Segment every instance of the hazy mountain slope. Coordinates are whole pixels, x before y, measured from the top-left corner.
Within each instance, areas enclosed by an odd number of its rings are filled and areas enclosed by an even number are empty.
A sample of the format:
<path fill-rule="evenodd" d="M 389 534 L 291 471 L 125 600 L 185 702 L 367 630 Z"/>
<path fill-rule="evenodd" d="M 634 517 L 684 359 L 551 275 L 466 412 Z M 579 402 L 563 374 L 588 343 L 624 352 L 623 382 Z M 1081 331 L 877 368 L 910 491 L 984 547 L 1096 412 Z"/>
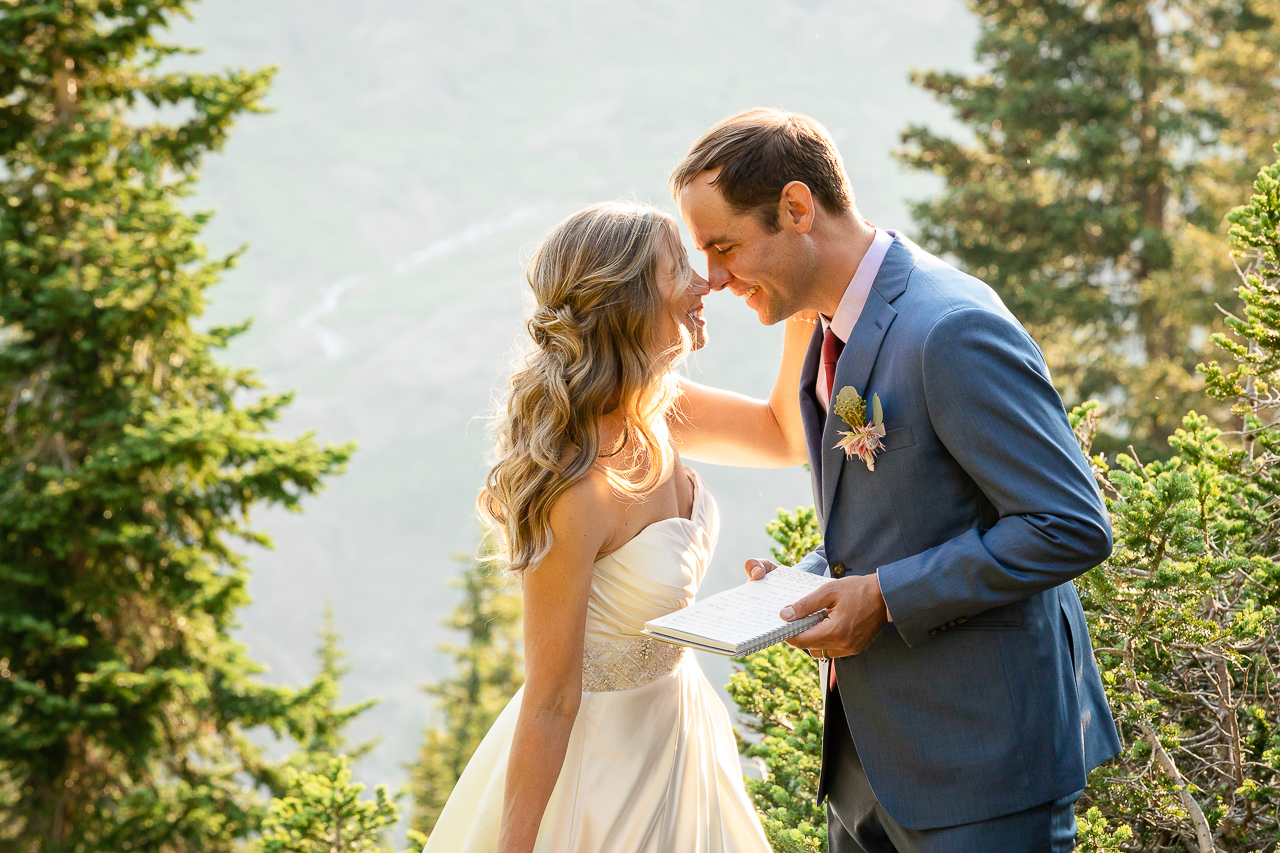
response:
<path fill-rule="evenodd" d="M 386 734 L 384 743 L 361 767 L 369 780 L 400 780 L 399 764 L 413 758 L 430 703 L 415 687 L 446 672 L 439 623 L 454 602 L 452 552 L 471 550 L 477 537 L 472 504 L 484 471 L 484 413 L 505 377 L 523 306 L 522 265 L 537 237 L 562 216 L 590 200 L 635 196 L 669 207 L 665 176 L 693 139 L 717 118 L 756 104 L 780 105 L 813 114 L 837 135 L 864 214 L 879 224 L 909 230 L 903 199 L 928 192 L 929 184 L 903 176 L 888 155 L 907 121 L 940 120 L 937 109 L 905 81 L 909 67 L 965 66 L 974 29 L 960 0 L 921 0 L 898 7 L 834 2 L 619 0 L 472 3 L 459 0 L 207 0 L 174 37 L 206 50 L 188 66 L 280 64 L 270 115 L 245 119 L 224 155 L 209 162 L 196 205 L 220 211 L 207 236 L 218 251 L 250 242 L 250 253 L 214 294 L 210 321 L 256 320 L 227 358 L 259 367 L 272 389 L 298 389 L 283 431 L 317 428 L 325 440 L 359 439 L 361 446 L 348 473 L 300 516 L 268 514 L 257 520 L 277 541 L 276 551 L 254 553 L 253 604 L 241 634 L 278 679 L 297 682 L 308 674 L 322 606 L 332 600 L 355 668 L 346 685 L 351 699 L 380 694 L 387 700 L 361 722 L 355 735 Z M 707 590 L 738 582 L 742 560 L 768 548 L 762 527 L 777 507 L 811 502 L 804 471 L 753 472 L 703 467 L 723 513 L 721 544 Z M 763 396 L 771 384 L 780 329 L 765 329 L 734 298 L 709 299 L 712 343 L 690 368 L 699 378 Z M 714 682 L 727 680 L 727 662 L 705 661 Z"/>

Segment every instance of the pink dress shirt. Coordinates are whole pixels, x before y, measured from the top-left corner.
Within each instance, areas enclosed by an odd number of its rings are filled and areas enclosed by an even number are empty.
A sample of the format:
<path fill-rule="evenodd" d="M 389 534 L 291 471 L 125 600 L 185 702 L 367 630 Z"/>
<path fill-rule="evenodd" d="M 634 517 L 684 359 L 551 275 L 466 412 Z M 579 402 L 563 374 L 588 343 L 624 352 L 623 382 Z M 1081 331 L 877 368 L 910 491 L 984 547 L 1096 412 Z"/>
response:
<path fill-rule="evenodd" d="M 879 270 L 896 233 L 890 230 L 876 229 L 873 241 L 860 263 L 844 293 L 833 317 L 829 318 L 819 315 L 823 332 L 830 326 L 841 342 L 846 343 L 861 313 Z M 829 401 L 826 388 L 825 366 L 820 364 L 817 379 L 817 396 L 824 410 L 829 410 Z"/>

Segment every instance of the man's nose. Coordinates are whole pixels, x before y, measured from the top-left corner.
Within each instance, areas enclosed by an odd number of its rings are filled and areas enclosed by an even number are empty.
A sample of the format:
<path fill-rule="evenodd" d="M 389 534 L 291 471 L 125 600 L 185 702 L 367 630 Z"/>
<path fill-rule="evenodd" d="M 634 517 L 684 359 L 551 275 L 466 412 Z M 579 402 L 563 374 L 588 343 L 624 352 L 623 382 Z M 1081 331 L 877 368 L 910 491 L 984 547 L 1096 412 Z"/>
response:
<path fill-rule="evenodd" d="M 732 277 L 721 263 L 711 258 L 708 258 L 707 265 L 708 270 L 707 279 L 707 283 L 710 289 L 717 292 L 723 289 L 731 279 Z"/>

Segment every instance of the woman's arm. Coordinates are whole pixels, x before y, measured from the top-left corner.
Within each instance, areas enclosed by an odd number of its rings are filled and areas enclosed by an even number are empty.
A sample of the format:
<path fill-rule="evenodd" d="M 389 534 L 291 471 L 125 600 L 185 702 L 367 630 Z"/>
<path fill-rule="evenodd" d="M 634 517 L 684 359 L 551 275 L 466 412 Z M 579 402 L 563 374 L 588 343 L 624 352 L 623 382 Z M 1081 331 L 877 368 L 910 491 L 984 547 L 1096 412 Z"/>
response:
<path fill-rule="evenodd" d="M 810 311 L 802 320 L 799 315 L 785 321 L 783 352 L 778 374 L 768 401 L 764 401 L 721 389 L 707 387 L 684 378 L 680 380 L 681 393 L 671 420 L 671 429 L 682 456 L 709 463 L 747 467 L 785 467 L 806 462 L 806 447 L 799 410 L 799 380 L 800 368 L 816 326 L 816 314 Z"/>
<path fill-rule="evenodd" d="M 546 558 L 523 575 L 525 679 L 524 691 L 509 758 L 498 847 L 499 853 L 527 853 L 533 849 L 544 811 L 558 777 L 581 700 L 582 664 L 587 601 L 594 562 L 613 526 L 608 517 L 617 506 L 606 482 L 590 475 L 560 496 L 551 510 L 553 546 Z"/>

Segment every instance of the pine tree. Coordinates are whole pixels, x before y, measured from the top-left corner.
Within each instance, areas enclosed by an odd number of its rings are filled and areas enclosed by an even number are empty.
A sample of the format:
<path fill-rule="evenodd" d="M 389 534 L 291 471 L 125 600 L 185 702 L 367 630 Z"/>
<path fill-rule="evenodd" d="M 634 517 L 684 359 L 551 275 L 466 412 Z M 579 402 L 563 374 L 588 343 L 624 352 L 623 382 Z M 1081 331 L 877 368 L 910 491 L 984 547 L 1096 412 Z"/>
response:
<path fill-rule="evenodd" d="M 470 758 L 500 712 L 523 683 L 523 661 L 519 628 L 522 610 L 520 594 L 510 589 L 499 565 L 486 557 L 478 560 L 462 557 L 463 572 L 456 584 L 463 589 L 463 599 L 444 625 L 466 636 L 466 645 L 443 644 L 440 649 L 455 658 L 456 676 L 424 689 L 435 698 L 441 722 L 426 729 L 418 761 L 410 767 L 410 792 L 414 801 L 411 824 L 414 831 L 429 836 L 450 794 Z M 481 552 L 491 552 L 485 544 Z"/>
<path fill-rule="evenodd" d="M 290 768 L 285 771 L 286 785 L 291 793 L 284 797 L 273 800 L 258 845 L 259 853 L 383 853 L 382 839 L 386 829 L 398 822 L 399 812 L 384 786 L 377 786 L 373 802 L 360 800 L 364 786 L 351 780 L 351 773 L 345 755 L 324 759 L 313 771 Z"/>
<path fill-rule="evenodd" d="M 339 706 L 341 680 L 351 669 L 343 663 L 347 653 L 341 648 L 341 637 L 334 625 L 335 616 L 332 604 L 325 608 L 322 626 L 317 633 L 321 641 L 316 653 L 319 670 L 316 677 L 306 691 L 300 706 L 301 712 L 292 719 L 289 733 L 298 746 L 289 763 L 294 767 L 319 772 L 325 771 L 332 759 L 342 756 L 351 761 L 358 761 L 376 746 L 380 739 L 367 741 L 352 748 L 348 748 L 344 731 L 351 721 L 380 702 L 376 697 L 351 705 Z"/>
<path fill-rule="evenodd" d="M 1261 171 L 1251 203 L 1230 214 L 1232 248 L 1244 271 L 1243 316 L 1227 319 L 1234 337 L 1214 336 L 1237 364 L 1230 370 L 1215 362 L 1202 366 L 1212 395 L 1231 402 L 1244 421 L 1243 435 L 1225 436 L 1192 411 L 1170 441 L 1177 454 L 1171 460 L 1146 462 L 1121 454 L 1111 470 L 1100 455 L 1094 461 L 1108 490 L 1117 547 L 1108 563 L 1081 579 L 1100 667 L 1127 748 L 1117 760 L 1098 770 L 1082 807 L 1101 841 L 1094 849 L 1228 851 L 1273 850 L 1280 839 L 1280 567 L 1280 397 L 1275 390 L 1280 382 L 1280 162 Z M 1092 412 L 1077 409 L 1075 419 L 1082 427 Z"/>
<path fill-rule="evenodd" d="M 0 799 L 0 846 L 22 851 L 222 851 L 258 828 L 266 807 L 253 784 L 273 782 L 275 770 L 245 733 L 262 725 L 284 732 L 306 715 L 307 693 L 265 685 L 254 677 L 261 669 L 230 635 L 246 596 L 247 569 L 235 542 L 270 543 L 248 523 L 250 509 L 265 502 L 293 509 L 343 466 L 350 449 L 319 446 L 311 436 L 282 440 L 268 432 L 289 396 L 258 395 L 252 371 L 229 369 L 214 357 L 244 327 L 196 329 L 206 292 L 235 258 L 209 260 L 197 238 L 209 215 L 184 213 L 203 153 L 219 149 L 237 115 L 258 110 L 271 70 L 201 74 L 160 72 L 157 63 L 179 50 L 160 43 L 154 34 L 189 6 L 188 0 L 11 0 L 0 5 Z M 177 125 L 137 118 L 140 104 L 177 108 Z"/>
<path fill-rule="evenodd" d="M 280 794 L 271 801 L 257 849 L 258 853 L 361 853 L 381 850 L 385 830 L 399 820 L 399 810 L 383 785 L 376 787 L 373 802 L 360 800 L 365 786 L 352 781 L 348 763 L 366 754 L 377 743 L 376 739 L 347 750 L 344 728 L 355 718 L 380 700 L 372 699 L 348 706 L 338 706 L 341 678 L 349 671 L 334 622 L 333 607 L 328 606 L 319 633 L 321 644 L 316 652 L 320 670 L 306 693 L 305 712 L 292 721 L 290 733 L 298 747 L 272 785 Z"/>
<path fill-rule="evenodd" d="M 1275 0 L 970 0 L 981 29 L 975 53 L 984 70 L 972 75 L 933 72 L 915 75 L 915 82 L 952 107 L 973 138 L 963 143 L 913 125 L 904 134 L 903 162 L 944 179 L 942 195 L 913 206 L 922 244 L 992 285 L 1043 346 L 1055 381 L 1070 406 L 1094 398 L 1109 404 L 1098 448 L 1110 453 L 1134 444 L 1144 457 L 1167 453 L 1165 442 L 1186 410 L 1194 406 L 1221 421 L 1226 412 L 1205 395 L 1195 369 L 1221 305 L 1233 304 L 1235 281 L 1223 235 L 1222 219 L 1269 157 L 1270 138 L 1280 121 L 1280 3 Z"/>
<path fill-rule="evenodd" d="M 758 737 L 751 740 L 739 738 L 740 752 L 763 763 L 764 778 L 744 780 L 773 850 L 783 853 L 825 853 L 827 848 L 826 813 L 816 798 L 821 762 L 822 722 L 822 698 L 815 660 L 806 653 L 782 643 L 737 661 L 743 669 L 733 675 L 727 689 L 742 715 L 741 723 Z M 788 512 L 781 509 L 765 529 L 779 545 L 771 550 L 774 561 L 792 566 L 822 543 L 814 511 L 811 507 Z"/>

